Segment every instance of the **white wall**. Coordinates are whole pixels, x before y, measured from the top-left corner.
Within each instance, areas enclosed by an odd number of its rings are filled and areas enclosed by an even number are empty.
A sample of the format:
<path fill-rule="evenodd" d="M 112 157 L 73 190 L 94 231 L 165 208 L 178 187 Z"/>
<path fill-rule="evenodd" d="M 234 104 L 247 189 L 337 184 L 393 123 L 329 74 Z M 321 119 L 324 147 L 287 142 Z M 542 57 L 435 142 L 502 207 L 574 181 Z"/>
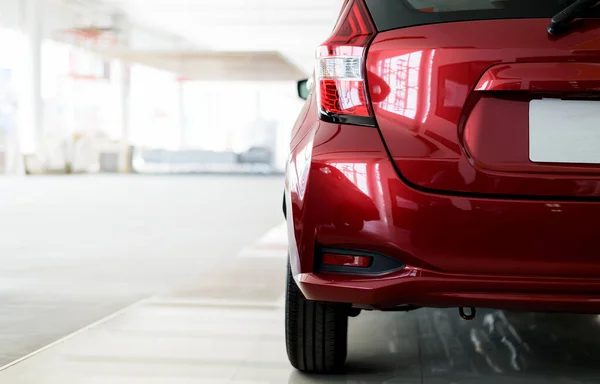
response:
<path fill-rule="evenodd" d="M 15 29 L 19 27 L 21 22 L 21 6 L 19 0 L 2 0 L 0 3 L 0 26 L 7 28 Z"/>

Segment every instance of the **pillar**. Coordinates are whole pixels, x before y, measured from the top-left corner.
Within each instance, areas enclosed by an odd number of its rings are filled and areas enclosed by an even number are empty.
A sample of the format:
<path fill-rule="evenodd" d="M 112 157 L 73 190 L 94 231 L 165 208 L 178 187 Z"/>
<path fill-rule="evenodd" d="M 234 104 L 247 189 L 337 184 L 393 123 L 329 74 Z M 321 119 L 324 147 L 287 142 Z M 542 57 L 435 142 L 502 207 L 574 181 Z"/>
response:
<path fill-rule="evenodd" d="M 185 91 L 184 87 L 185 81 L 184 79 L 180 79 L 178 83 L 178 118 L 180 134 L 180 150 L 184 150 L 187 146 L 186 123 L 185 98 Z"/>
<path fill-rule="evenodd" d="M 38 160 L 43 158 L 43 107 L 41 81 L 42 77 L 42 61 L 43 8 L 44 0 L 25 0 L 23 10 L 23 28 L 25 35 L 25 46 L 22 52 L 22 65 L 18 74 L 18 115 L 16 127 L 16 131 L 11 134 L 7 160 L 7 166 L 6 170 L 8 174 L 24 174 L 24 154 L 35 155 Z"/>
<path fill-rule="evenodd" d="M 124 173 L 132 172 L 132 155 L 131 150 L 132 143 L 130 118 L 131 82 L 131 64 L 123 59 L 119 59 L 116 63 L 116 72 L 118 92 L 118 112 L 119 110 L 118 122 L 120 129 L 121 142 L 125 148 L 119 157 L 119 172 Z M 131 42 L 131 27 L 127 19 L 123 14 L 118 13 L 113 15 L 113 24 L 119 31 L 119 41 L 118 45 L 123 48 L 129 47 Z"/>
<path fill-rule="evenodd" d="M 41 83 L 42 77 L 42 30 L 43 0 L 27 0 L 26 15 L 26 24 L 27 44 L 28 54 L 26 67 L 28 76 L 30 80 L 28 86 L 28 99 L 26 103 L 30 104 L 31 116 L 31 127 L 33 134 L 36 154 L 41 154 L 43 136 L 44 132 L 43 127 L 43 107 Z"/>
<path fill-rule="evenodd" d="M 121 138 L 121 143 L 123 144 L 124 148 L 119 157 L 119 172 L 124 173 L 132 172 L 131 134 L 130 113 L 131 81 L 131 65 L 127 62 L 123 60 L 119 60 L 117 65 L 118 67 L 118 85 L 119 93 L 118 97 L 119 109 L 119 122 Z"/>
<path fill-rule="evenodd" d="M 118 61 L 119 85 L 119 121 L 122 141 L 129 143 L 131 142 L 130 113 L 131 76 L 131 68 L 130 64 L 122 60 Z"/>

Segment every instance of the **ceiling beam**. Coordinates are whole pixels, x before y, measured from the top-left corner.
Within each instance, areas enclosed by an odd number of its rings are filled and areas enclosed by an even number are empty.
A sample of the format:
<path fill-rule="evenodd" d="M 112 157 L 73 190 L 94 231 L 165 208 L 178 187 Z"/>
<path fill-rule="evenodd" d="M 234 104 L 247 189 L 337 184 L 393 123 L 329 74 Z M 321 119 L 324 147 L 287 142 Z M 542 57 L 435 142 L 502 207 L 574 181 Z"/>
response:
<path fill-rule="evenodd" d="M 168 71 L 190 80 L 213 81 L 296 81 L 305 77 L 306 73 L 277 52 L 178 52 L 168 51 L 164 52 L 126 51 L 103 52 L 103 54 L 108 56 L 121 59 L 131 63 L 141 64 Z"/>

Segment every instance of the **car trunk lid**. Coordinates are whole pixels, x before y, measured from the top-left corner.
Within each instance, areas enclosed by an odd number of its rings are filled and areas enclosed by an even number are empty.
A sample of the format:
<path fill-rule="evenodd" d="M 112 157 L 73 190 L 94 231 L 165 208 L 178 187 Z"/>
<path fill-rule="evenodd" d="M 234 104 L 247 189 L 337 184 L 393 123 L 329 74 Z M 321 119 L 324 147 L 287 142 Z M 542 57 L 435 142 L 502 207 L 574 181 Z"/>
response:
<path fill-rule="evenodd" d="M 600 156 L 593 148 L 600 148 L 600 19 L 583 20 L 577 31 L 558 38 L 550 37 L 546 31 L 549 20 L 545 18 L 526 18 L 447 22 L 390 30 L 379 33 L 369 48 L 366 66 L 368 86 L 377 123 L 394 163 L 404 180 L 415 187 L 447 193 L 546 198 L 600 198 Z"/>

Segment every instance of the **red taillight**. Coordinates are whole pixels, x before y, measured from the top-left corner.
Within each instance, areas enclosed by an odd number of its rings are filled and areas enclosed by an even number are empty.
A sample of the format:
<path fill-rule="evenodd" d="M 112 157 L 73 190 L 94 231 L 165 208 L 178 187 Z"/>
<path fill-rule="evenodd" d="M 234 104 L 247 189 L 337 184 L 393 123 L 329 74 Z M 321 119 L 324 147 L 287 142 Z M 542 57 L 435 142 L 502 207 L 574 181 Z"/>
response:
<path fill-rule="evenodd" d="M 323 255 L 323 265 L 346 267 L 368 268 L 371 264 L 373 258 L 366 256 L 359 256 L 349 255 L 333 254 L 327 253 Z"/>
<path fill-rule="evenodd" d="M 349 0 L 331 37 L 317 49 L 317 59 L 315 75 L 317 95 L 322 119 L 335 122 L 365 125 L 374 125 L 374 121 L 365 84 L 364 67 L 364 56 L 368 45 L 376 32 L 375 28 L 363 0 Z"/>

